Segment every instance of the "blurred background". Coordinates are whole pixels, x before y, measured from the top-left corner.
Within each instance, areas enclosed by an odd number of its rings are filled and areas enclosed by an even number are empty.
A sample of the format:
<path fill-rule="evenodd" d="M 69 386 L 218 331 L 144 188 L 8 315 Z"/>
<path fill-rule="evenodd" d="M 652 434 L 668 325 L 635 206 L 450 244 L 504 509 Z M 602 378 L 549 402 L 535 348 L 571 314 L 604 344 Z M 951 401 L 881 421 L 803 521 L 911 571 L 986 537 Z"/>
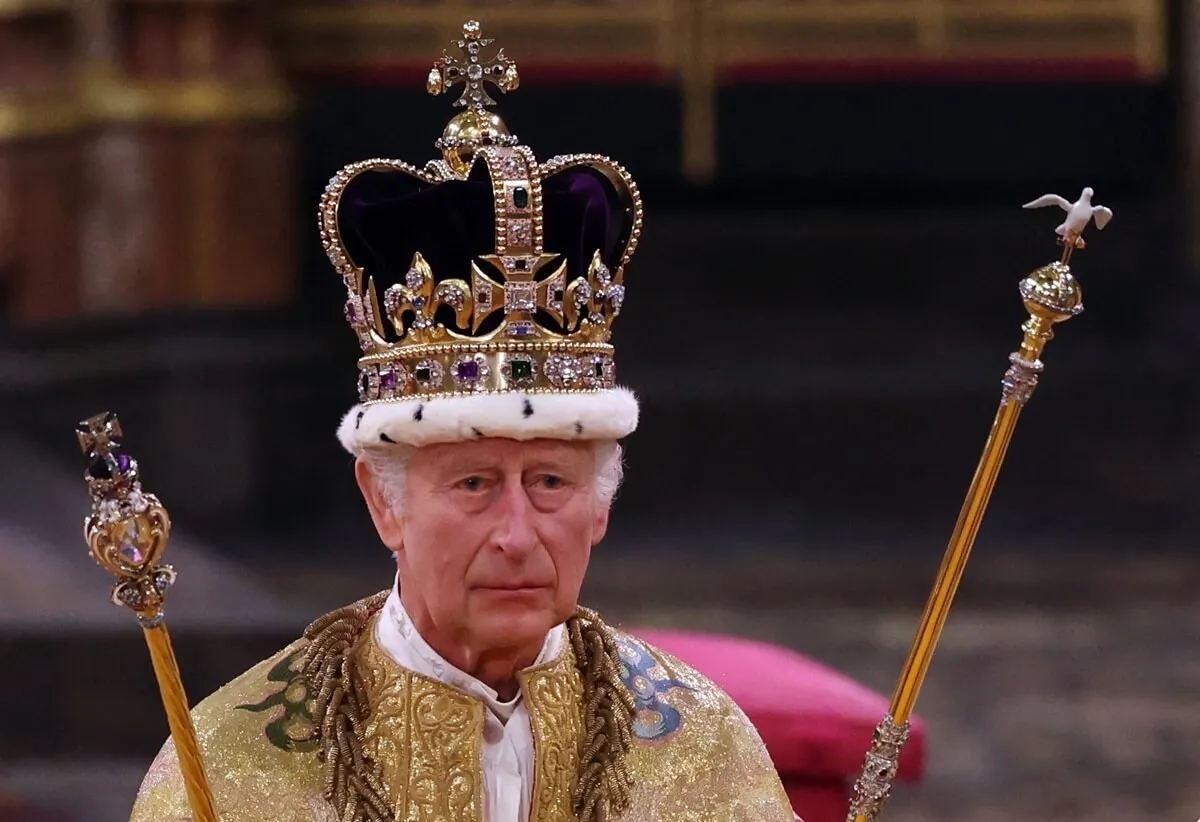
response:
<path fill-rule="evenodd" d="M 900 787 L 885 816 L 899 820 L 1195 820 L 1200 814 L 1200 418 L 1196 352 L 1200 334 L 1200 2 L 1186 0 L 577 0 L 306 2 L 291 0 L 0 0 L 0 704 L 0 819 L 90 822 L 124 820 L 142 773 L 168 731 L 135 620 L 107 603 L 109 579 L 87 557 L 79 526 L 88 507 L 73 425 L 100 410 L 117 411 L 147 483 L 176 519 L 169 559 L 181 572 L 169 613 L 188 692 L 197 699 L 293 638 L 317 614 L 390 585 L 390 562 L 375 537 L 333 430 L 355 398 L 357 344 L 342 318 L 343 290 L 319 246 L 315 207 L 326 182 L 343 164 L 380 155 L 423 165 L 453 108 L 423 91 L 428 67 L 471 16 L 519 62 L 523 85 L 498 110 L 539 157 L 583 151 L 612 155 L 632 172 L 646 197 L 646 234 L 628 273 L 629 299 L 615 330 L 621 381 L 641 394 L 644 421 L 627 444 L 628 478 L 587 586 L 587 601 L 624 625 L 701 630 L 782 645 L 889 696 L 997 406 L 1001 378 L 1025 317 L 1015 286 L 1028 271 L 1057 258 L 1058 210 L 1022 211 L 1019 205 L 1050 191 L 1074 200 L 1086 184 L 1117 216 L 1073 261 L 1088 308 L 1049 344 L 1042 384 L 1024 415 L 919 705 L 927 746 L 921 778 Z"/>

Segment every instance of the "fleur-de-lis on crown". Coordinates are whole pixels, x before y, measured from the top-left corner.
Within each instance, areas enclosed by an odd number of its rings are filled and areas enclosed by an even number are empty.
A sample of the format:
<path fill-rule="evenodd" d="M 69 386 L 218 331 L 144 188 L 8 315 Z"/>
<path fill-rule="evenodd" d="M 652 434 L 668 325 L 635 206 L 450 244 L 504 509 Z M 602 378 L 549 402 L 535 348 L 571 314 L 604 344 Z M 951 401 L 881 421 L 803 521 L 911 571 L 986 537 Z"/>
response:
<path fill-rule="evenodd" d="M 566 290 L 564 309 L 568 329 L 579 328 L 585 338 L 600 342 L 607 342 L 611 337 L 612 322 L 620 313 L 625 297 L 625 287 L 620 274 L 615 278 L 597 252 L 593 255 L 586 278 L 581 277 L 573 281 Z"/>
<path fill-rule="evenodd" d="M 473 302 L 469 286 L 465 281 L 458 279 L 445 280 L 435 286 L 432 270 L 421 254 L 416 253 L 403 284 L 397 283 L 388 288 L 384 295 L 384 309 L 398 337 L 416 343 L 444 339 L 451 335 L 444 326 L 435 322 L 434 317 L 439 306 L 446 305 L 454 310 L 456 326 L 466 328 L 473 311 Z M 406 331 L 405 320 L 410 314 L 411 318 Z"/>

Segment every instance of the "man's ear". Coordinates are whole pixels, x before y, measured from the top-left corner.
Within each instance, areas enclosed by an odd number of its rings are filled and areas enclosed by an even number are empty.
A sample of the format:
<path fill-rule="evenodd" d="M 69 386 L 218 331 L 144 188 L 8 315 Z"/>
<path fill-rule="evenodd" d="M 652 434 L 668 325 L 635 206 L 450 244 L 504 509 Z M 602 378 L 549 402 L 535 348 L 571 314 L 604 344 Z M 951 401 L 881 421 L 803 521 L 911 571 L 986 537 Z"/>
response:
<path fill-rule="evenodd" d="M 384 545 L 394 553 L 398 553 L 403 548 L 403 521 L 396 513 L 388 500 L 381 481 L 374 473 L 365 459 L 357 458 L 355 465 L 355 476 L 373 522 Z"/>
<path fill-rule="evenodd" d="M 606 535 L 610 517 L 611 505 L 606 504 L 602 505 L 597 505 L 597 511 L 593 525 L 592 544 L 594 546 L 600 543 Z"/>

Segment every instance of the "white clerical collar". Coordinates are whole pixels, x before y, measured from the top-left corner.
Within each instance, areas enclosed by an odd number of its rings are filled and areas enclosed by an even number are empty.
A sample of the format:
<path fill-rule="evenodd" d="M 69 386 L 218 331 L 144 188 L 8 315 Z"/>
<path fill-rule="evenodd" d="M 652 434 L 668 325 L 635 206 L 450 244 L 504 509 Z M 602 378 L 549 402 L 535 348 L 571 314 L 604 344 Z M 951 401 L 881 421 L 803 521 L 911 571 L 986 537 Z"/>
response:
<path fill-rule="evenodd" d="M 377 640 L 384 651 L 402 667 L 435 679 L 483 701 L 502 721 L 506 721 L 523 698 L 520 690 L 510 701 L 500 701 L 496 691 L 481 681 L 457 668 L 432 649 L 416 628 L 401 603 L 397 580 L 386 600 L 381 618 L 377 622 Z M 556 659 L 562 651 L 565 643 L 565 627 L 560 624 L 549 632 L 533 667 L 544 665 Z"/>

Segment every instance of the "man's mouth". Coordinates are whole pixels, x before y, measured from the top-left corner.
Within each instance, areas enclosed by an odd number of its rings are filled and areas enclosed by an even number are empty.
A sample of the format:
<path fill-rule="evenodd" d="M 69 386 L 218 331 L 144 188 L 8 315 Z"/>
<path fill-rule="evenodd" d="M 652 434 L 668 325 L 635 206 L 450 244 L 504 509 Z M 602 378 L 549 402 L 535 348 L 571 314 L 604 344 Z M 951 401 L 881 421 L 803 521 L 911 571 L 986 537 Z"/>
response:
<path fill-rule="evenodd" d="M 536 584 L 524 583 L 503 583 L 501 584 L 485 585 L 477 586 L 478 590 L 497 592 L 520 593 L 529 593 L 542 590 L 545 586 Z"/>

